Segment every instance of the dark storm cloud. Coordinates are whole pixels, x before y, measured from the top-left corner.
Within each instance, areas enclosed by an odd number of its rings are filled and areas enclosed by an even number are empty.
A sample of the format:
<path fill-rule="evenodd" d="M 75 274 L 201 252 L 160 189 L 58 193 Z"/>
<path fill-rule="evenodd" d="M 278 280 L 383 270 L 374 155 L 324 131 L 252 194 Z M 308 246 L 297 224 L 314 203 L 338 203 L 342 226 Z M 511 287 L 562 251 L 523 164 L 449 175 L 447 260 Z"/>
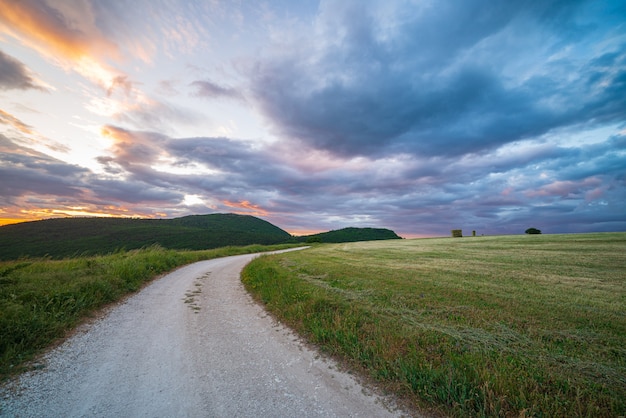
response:
<path fill-rule="evenodd" d="M 610 29 L 596 24 L 624 11 L 624 7 L 610 5 L 604 10 L 594 10 L 594 2 L 512 2 L 496 4 L 492 2 L 474 1 L 470 2 L 437 2 L 437 7 L 404 3 L 392 17 L 352 2 L 320 12 L 314 38 L 305 34 L 280 47 L 280 52 L 259 61 L 250 70 L 252 94 L 261 110 L 284 138 L 296 139 L 343 156 L 377 156 L 405 153 L 426 156 L 456 156 L 487 151 L 508 143 L 537 137 L 557 129 L 576 129 L 581 123 L 606 124 L 621 122 L 626 118 L 625 53 L 622 45 L 613 45 L 610 51 L 597 54 L 586 43 L 588 39 L 605 36 Z"/>
<path fill-rule="evenodd" d="M 40 193 L 50 190 L 59 196 L 84 193 L 83 200 L 93 205 L 131 206 L 153 214 L 165 209 L 170 216 L 213 211 L 264 214 L 266 220 L 291 229 L 335 229 L 347 226 L 372 226 L 429 235 L 444 235 L 452 228 L 473 229 L 485 234 L 500 233 L 521 233 L 531 225 L 552 232 L 582 232 L 594 227 L 604 230 L 619 227 L 626 187 L 625 135 L 615 135 L 607 141 L 568 147 L 558 146 L 544 140 L 514 144 L 485 153 L 459 157 L 445 156 L 418 157 L 409 155 L 391 158 L 317 159 L 318 152 L 305 148 L 281 148 L 282 144 L 267 144 L 222 137 L 175 138 L 157 132 L 135 131 L 109 125 L 102 132 L 113 141 L 112 155 L 97 159 L 111 176 L 103 177 L 54 160 L 47 161 L 44 171 L 39 157 L 19 155 L 17 151 L 4 154 L 17 174 L 0 173 L 3 178 L 20 178 L 32 185 L 25 188 Z M 198 196 L 209 203 L 189 208 L 182 204 L 186 195 Z M 166 160 L 171 167 L 185 169 L 184 173 L 162 171 L 157 167 L 160 160 Z M 45 179 L 36 190 L 34 176 L 53 178 L 57 188 L 46 187 Z M 16 182 L 16 189 L 24 186 Z"/>
<path fill-rule="evenodd" d="M 168 139 L 166 149 L 172 154 L 184 160 L 202 162 L 207 164 L 211 167 L 221 169 L 227 172 L 232 173 L 244 172 L 253 166 L 258 166 L 263 156 L 255 151 L 250 143 L 235 140 L 223 137 L 199 137 L 195 138 Z"/>
<path fill-rule="evenodd" d="M 74 165 L 70 165 L 46 155 L 17 145 L 0 133 L 0 180 L 0 195 L 5 202 L 14 198 L 33 194 L 42 195 L 57 195 L 78 197 L 81 193 L 82 178 L 88 174 L 88 170 Z"/>
<path fill-rule="evenodd" d="M 561 178 L 565 180 L 579 180 L 590 177 L 600 175 L 609 176 L 615 178 L 623 177 L 626 173 L 626 136 L 620 135 L 609 138 L 604 142 L 571 149 L 560 158 L 544 165 L 547 169 L 558 170 Z"/>
<path fill-rule="evenodd" d="M 43 88 L 37 84 L 24 64 L 0 50 L 0 90 L 21 89 L 21 90 L 34 89 L 43 90 Z"/>
<path fill-rule="evenodd" d="M 165 187 L 161 187 L 150 182 L 145 182 L 138 178 L 131 178 L 126 180 L 108 179 L 101 179 L 95 178 L 89 182 L 89 187 L 102 202 L 112 202 L 128 204 L 137 204 L 150 205 L 156 203 L 178 204 L 183 198 L 185 194 L 172 188 Z"/>
<path fill-rule="evenodd" d="M 245 190 L 245 194 L 249 196 L 262 191 L 273 191 L 288 192 L 290 185 L 297 183 L 299 187 L 306 188 L 303 180 L 307 177 L 291 167 L 279 158 L 275 151 L 270 148 L 250 142 L 220 137 L 202 137 L 198 138 L 190 138 L 170 139 L 165 146 L 170 156 L 175 157 L 180 165 L 192 163 L 198 163 L 218 172 L 207 176 L 199 175 L 196 180 L 203 187 L 208 187 L 213 190 Z"/>

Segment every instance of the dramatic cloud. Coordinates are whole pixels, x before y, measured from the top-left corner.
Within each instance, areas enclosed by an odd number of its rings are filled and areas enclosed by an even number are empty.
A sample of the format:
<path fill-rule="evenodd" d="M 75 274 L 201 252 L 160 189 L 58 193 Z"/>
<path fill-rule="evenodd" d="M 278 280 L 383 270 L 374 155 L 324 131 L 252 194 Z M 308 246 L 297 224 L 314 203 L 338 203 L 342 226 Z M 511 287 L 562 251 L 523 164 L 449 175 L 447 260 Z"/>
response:
<path fill-rule="evenodd" d="M 581 121 L 603 124 L 624 122 L 625 113 L 626 50 L 623 43 L 615 42 L 602 47 L 588 48 L 588 39 L 605 35 L 611 29 L 601 21 L 612 14 L 624 16 L 624 6 L 607 6 L 606 15 L 587 15 L 593 4 L 582 2 L 539 2 L 499 5 L 478 1 L 460 3 L 439 2 L 417 6 L 406 3 L 373 2 L 372 7 L 362 7 L 361 2 L 343 2 L 340 7 L 326 3 L 313 27 L 277 48 L 277 52 L 259 61 L 250 70 L 252 90 L 260 108 L 281 134 L 342 155 L 387 155 L 397 153 L 424 155 L 458 155 L 481 152 L 512 142 L 539 136 L 556 129 L 569 128 L 577 130 Z"/>
<path fill-rule="evenodd" d="M 0 185 L 0 194 L 3 207 L 8 206 L 17 198 L 36 195 L 79 197 L 81 193 L 80 186 L 80 177 L 88 173 L 86 169 L 69 165 L 38 152 L 17 145 L 3 135 L 0 135 L 0 175 L 2 181 Z"/>
<path fill-rule="evenodd" d="M 11 218 L 23 219 L 73 215 L 100 215 L 166 217 L 215 212 L 237 212 L 260 216 L 292 232 L 310 232 L 353 226 L 388 227 L 405 236 L 444 235 L 457 228 L 484 234 L 520 233 L 532 226 L 548 232 L 626 231 L 623 205 L 626 199 L 626 3 L 612 0 L 530 1 L 523 2 L 378 0 L 233 2 L 46 0 L 0 1 L 0 110 L 0 224 Z"/>
<path fill-rule="evenodd" d="M 9 214 L 18 218 L 30 219 L 33 215 L 43 217 L 82 215 L 98 215 L 135 216 L 150 211 L 154 216 L 160 213 L 156 208 L 162 205 L 177 205 L 185 196 L 178 191 L 143 182 L 139 179 L 127 181 L 114 178 L 96 177 L 90 170 L 55 159 L 26 147 L 18 145 L 3 135 L 0 136 L 0 206 L 5 217 Z"/>
<path fill-rule="evenodd" d="M 16 36 L 23 36 L 24 41 L 30 43 L 44 54 L 57 53 L 68 59 L 78 62 L 85 57 L 102 54 L 118 55 L 117 47 L 107 39 L 103 35 L 97 28 L 93 11 L 89 3 L 84 1 L 63 2 L 28 0 L 19 1 L 1 0 L 0 5 L 3 11 L 0 21 L 6 32 Z M 46 47 L 53 50 L 47 52 Z"/>
<path fill-rule="evenodd" d="M 463 226 L 487 233 L 497 231 L 515 233 L 525 224 L 550 229 L 549 220 L 567 221 L 571 229 L 580 232 L 591 230 L 587 223 L 577 219 L 590 217 L 602 206 L 606 217 L 594 223 L 594 229 L 610 230 L 620 224 L 621 202 L 626 197 L 624 167 L 626 157 L 623 152 L 625 140 L 623 136 L 615 137 L 611 144 L 563 148 L 539 143 L 529 144 L 515 154 L 510 145 L 481 156 L 424 158 L 406 157 L 370 159 L 362 158 L 338 160 L 322 169 L 307 165 L 306 157 L 312 150 L 293 150 L 286 152 L 275 145 L 262 146 L 226 138 L 170 138 L 156 133 L 127 131 L 110 125 L 108 135 L 116 136 L 114 158 L 106 162 L 124 168 L 132 181 L 173 190 L 183 184 L 185 192 L 211 204 L 205 206 L 217 210 L 257 214 L 280 224 L 287 223 L 299 230 L 310 230 L 316 227 L 337 228 L 343 225 L 383 225 L 400 231 L 408 229 L 407 222 L 414 224 L 413 229 L 425 234 L 441 234 L 441 224 Z M 182 169 L 190 168 L 186 173 L 164 172 L 152 169 L 161 158 Z M 578 160 L 584 154 L 587 162 L 560 173 L 557 168 Z"/>

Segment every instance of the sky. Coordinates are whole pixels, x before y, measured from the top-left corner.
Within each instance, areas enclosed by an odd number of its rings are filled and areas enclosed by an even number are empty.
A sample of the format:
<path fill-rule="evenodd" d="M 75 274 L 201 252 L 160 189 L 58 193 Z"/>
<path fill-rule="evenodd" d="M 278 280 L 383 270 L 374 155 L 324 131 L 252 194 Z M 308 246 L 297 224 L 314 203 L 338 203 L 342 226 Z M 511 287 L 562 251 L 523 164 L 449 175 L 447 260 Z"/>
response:
<path fill-rule="evenodd" d="M 548 233 L 626 231 L 626 3 L 622 0 L 509 1 L 447 0 L 230 1 L 215 0 L 0 0 L 0 224 L 70 216 L 172 218 L 194 214 L 235 213 L 258 216 L 295 235 L 352 227 L 390 228 L 405 238 L 450 235 L 450 229 L 463 229 L 465 235 L 521 234 L 531 226 Z"/>

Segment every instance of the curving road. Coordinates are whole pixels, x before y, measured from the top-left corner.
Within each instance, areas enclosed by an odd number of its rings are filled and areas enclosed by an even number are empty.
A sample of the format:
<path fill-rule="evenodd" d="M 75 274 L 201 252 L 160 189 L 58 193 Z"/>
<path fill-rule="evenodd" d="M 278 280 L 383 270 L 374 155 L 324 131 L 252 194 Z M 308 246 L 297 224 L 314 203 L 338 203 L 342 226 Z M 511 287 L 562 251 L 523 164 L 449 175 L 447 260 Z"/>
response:
<path fill-rule="evenodd" d="M 0 388 L 0 416 L 21 417 L 355 417 L 401 416 L 400 412 L 387 409 L 382 399 L 361 386 L 351 375 L 339 371 L 334 363 L 307 348 L 292 332 L 277 323 L 247 294 L 239 280 L 241 270 L 255 255 L 244 255 L 199 262 L 179 269 L 155 281 L 96 321 L 84 327 L 72 337 L 44 357 L 42 369 L 27 373 Z"/>

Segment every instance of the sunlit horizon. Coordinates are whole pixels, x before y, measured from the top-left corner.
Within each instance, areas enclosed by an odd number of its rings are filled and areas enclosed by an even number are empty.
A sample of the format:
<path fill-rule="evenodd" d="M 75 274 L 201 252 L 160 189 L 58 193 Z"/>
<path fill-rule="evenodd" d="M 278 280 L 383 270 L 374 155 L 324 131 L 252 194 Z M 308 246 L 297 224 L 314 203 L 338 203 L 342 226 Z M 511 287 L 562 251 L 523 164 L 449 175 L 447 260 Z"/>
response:
<path fill-rule="evenodd" d="M 308 231 L 324 232 L 349 227 L 389 228 L 402 237 L 446 236 L 456 228 L 488 234 L 518 234 L 533 226 L 549 233 L 626 231 L 626 115 L 623 82 L 626 72 L 624 3 L 616 0 L 496 5 L 489 1 L 417 3 L 403 0 L 269 2 L 149 2 L 35 0 L 30 2 L 0 1 L 0 225 L 65 216 L 175 218 L 188 215 L 232 212 L 257 216 L 295 235 Z"/>

